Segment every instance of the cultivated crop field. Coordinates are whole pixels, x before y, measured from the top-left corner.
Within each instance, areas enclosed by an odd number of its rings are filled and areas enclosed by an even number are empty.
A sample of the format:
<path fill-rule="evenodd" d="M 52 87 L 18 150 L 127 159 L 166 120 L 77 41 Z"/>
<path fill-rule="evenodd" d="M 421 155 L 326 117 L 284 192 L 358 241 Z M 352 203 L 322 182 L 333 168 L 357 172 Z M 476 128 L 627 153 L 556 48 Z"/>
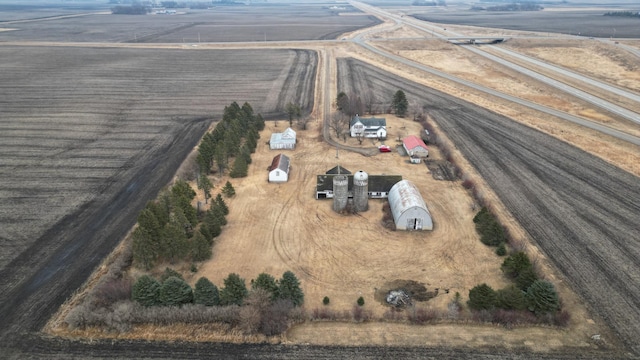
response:
<path fill-rule="evenodd" d="M 542 11 L 501 12 L 467 11 L 423 13 L 412 15 L 421 20 L 444 24 L 451 24 L 525 31 L 534 31 L 575 35 L 590 37 L 597 37 L 636 38 L 640 32 L 640 26 L 637 18 L 602 16 L 607 10 L 582 10 L 575 8 L 556 11 L 549 9 Z M 627 9 L 616 8 L 610 11 L 623 11 Z"/>
<path fill-rule="evenodd" d="M 177 15 L 134 15 L 92 14 L 77 17 L 44 21 L 9 24 L 4 26 L 17 30 L 0 32 L 0 41 L 61 41 L 84 42 L 143 42 L 178 43 L 260 41 L 310 40 L 334 39 L 340 34 L 380 23 L 376 18 L 362 14 L 358 16 L 342 16 L 340 12 L 330 10 L 321 4 L 309 5 L 280 5 L 263 6 L 230 6 L 218 7 L 207 10 L 181 10 Z M 354 9 L 349 10 L 355 13 Z"/>
<path fill-rule="evenodd" d="M 533 240 L 561 271 L 572 288 L 581 295 L 630 347 L 636 346 L 635 338 L 640 331 L 640 315 L 638 303 L 640 296 L 637 279 L 640 274 L 636 265 L 640 262 L 640 248 L 637 242 L 638 218 L 640 211 L 640 182 L 637 177 L 582 151 L 542 133 L 516 123 L 509 119 L 440 94 L 428 88 L 397 79 L 375 68 L 354 60 L 342 60 L 339 68 L 346 77 L 359 80 L 350 82 L 352 92 L 366 87 L 380 93 L 390 88 L 403 88 L 408 98 L 428 105 L 430 115 L 491 187 Z"/>
<path fill-rule="evenodd" d="M 299 103 L 307 112 L 311 108 L 316 59 L 312 52 L 291 50 L 237 50 L 221 51 L 135 50 L 104 48 L 14 47 L 0 47 L 3 61 L 0 65 L 0 174 L 3 184 L 0 194 L 0 290 L 0 316 L 5 324 L 1 334 L 17 329 L 37 330 L 63 300 L 83 282 L 97 263 L 113 249 L 134 223 L 139 209 L 169 182 L 178 166 L 223 107 L 235 100 L 255 104 L 255 111 L 273 115 L 288 101 Z"/>

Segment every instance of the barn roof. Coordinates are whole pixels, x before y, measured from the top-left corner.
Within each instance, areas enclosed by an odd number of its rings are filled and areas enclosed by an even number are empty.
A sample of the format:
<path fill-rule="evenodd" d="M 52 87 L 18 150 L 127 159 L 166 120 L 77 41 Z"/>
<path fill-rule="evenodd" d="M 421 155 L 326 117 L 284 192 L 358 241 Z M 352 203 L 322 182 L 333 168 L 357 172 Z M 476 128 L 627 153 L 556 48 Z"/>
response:
<path fill-rule="evenodd" d="M 278 154 L 273 158 L 271 166 L 269 167 L 269 171 L 276 170 L 274 169 L 279 169 L 285 172 L 288 172 L 290 164 L 290 160 L 286 155 L 282 154 Z"/>
<path fill-rule="evenodd" d="M 364 125 L 367 127 L 381 127 L 386 126 L 386 119 L 384 118 L 377 118 L 373 117 L 369 118 L 361 118 L 357 115 L 351 119 L 350 123 L 350 127 L 354 125 L 355 123 L 359 121 Z"/>
<path fill-rule="evenodd" d="M 403 141 L 404 146 L 409 150 L 413 149 L 417 147 L 421 147 L 425 149 L 428 149 L 426 144 L 417 136 L 413 135 L 411 135 L 404 138 Z"/>
<path fill-rule="evenodd" d="M 326 174 L 351 174 L 351 172 L 345 168 L 339 165 L 337 165 L 337 166 L 327 171 Z"/>
<path fill-rule="evenodd" d="M 368 192 L 389 192 L 396 183 L 402 180 L 402 175 L 369 175 L 368 180 Z M 323 175 L 317 175 L 317 191 L 322 191 L 333 190 L 333 177 L 338 175 L 336 174 L 327 174 Z M 350 192 L 353 188 L 353 174 L 347 174 L 348 182 L 348 188 Z"/>

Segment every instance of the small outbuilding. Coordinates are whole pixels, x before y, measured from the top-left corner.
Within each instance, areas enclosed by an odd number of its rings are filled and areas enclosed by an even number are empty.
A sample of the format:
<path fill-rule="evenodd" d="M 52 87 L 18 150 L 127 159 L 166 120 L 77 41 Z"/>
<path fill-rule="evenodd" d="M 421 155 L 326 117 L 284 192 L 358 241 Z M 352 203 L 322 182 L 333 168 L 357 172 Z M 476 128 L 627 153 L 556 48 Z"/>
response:
<path fill-rule="evenodd" d="M 407 180 L 403 180 L 396 183 L 391 189 L 388 196 L 391 211 L 394 218 L 395 225 L 397 230 L 433 230 L 433 223 L 430 213 L 417 187 L 411 182 Z"/>
<path fill-rule="evenodd" d="M 428 157 L 428 148 L 422 139 L 415 135 L 411 135 L 403 138 L 403 147 L 409 156 Z"/>
<path fill-rule="evenodd" d="M 280 133 L 273 133 L 270 140 L 269 145 L 270 143 L 270 149 L 275 150 L 281 150 L 285 149 L 287 150 L 291 150 L 295 149 L 296 143 L 296 133 L 293 129 L 289 127 L 284 132 Z"/>
<path fill-rule="evenodd" d="M 285 154 L 279 154 L 274 157 L 271 165 L 269 168 L 269 175 L 268 180 L 269 182 L 278 183 L 287 182 L 289 174 L 290 168 L 290 160 Z"/>

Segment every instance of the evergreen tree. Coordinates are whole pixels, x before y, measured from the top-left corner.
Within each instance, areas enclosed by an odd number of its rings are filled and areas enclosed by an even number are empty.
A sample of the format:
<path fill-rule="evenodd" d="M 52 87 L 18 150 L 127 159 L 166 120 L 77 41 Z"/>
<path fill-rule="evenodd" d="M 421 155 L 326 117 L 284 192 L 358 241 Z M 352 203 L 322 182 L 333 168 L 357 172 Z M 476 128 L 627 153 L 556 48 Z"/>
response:
<path fill-rule="evenodd" d="M 160 305 L 160 301 L 159 292 L 161 286 L 159 282 L 150 276 L 144 275 L 137 280 L 132 289 L 132 299 L 142 305 L 146 307 Z"/>
<path fill-rule="evenodd" d="M 523 291 L 525 291 L 537 280 L 537 276 L 533 268 L 534 267 L 528 267 L 520 271 L 515 279 L 516 286 Z"/>
<path fill-rule="evenodd" d="M 496 307 L 507 310 L 525 310 L 527 307 L 527 303 L 525 297 L 524 292 L 515 286 L 512 285 L 505 288 L 496 291 Z"/>
<path fill-rule="evenodd" d="M 177 306 L 194 302 L 193 301 L 193 292 L 190 286 L 183 280 L 177 277 L 170 277 L 162 283 L 160 289 L 160 300 L 163 306 Z"/>
<path fill-rule="evenodd" d="M 501 266 L 501 269 L 505 275 L 513 279 L 517 278 L 520 273 L 526 269 L 532 268 L 532 265 L 527 255 L 523 252 L 518 252 L 511 255 L 506 258 Z"/>
<path fill-rule="evenodd" d="M 251 282 L 251 286 L 252 290 L 263 289 L 269 293 L 272 300 L 276 300 L 278 293 L 278 285 L 275 278 L 271 275 L 266 273 L 262 273 L 258 275 L 256 279 Z"/>
<path fill-rule="evenodd" d="M 279 281 L 278 290 L 278 296 L 280 299 L 291 300 L 294 306 L 300 306 L 304 301 L 304 295 L 300 285 L 299 281 L 293 272 L 287 270 Z"/>
<path fill-rule="evenodd" d="M 474 310 L 490 310 L 494 308 L 496 303 L 496 292 L 487 284 L 484 283 L 476 286 L 469 291 L 469 299 L 467 303 L 470 308 Z"/>
<path fill-rule="evenodd" d="M 164 235 L 162 243 L 162 249 L 161 256 L 173 263 L 179 259 L 183 259 L 187 254 L 189 250 L 187 239 L 185 232 L 184 225 L 173 219 L 165 226 Z"/>
<path fill-rule="evenodd" d="M 256 127 L 257 130 L 260 131 L 264 130 L 265 126 L 265 122 L 261 114 L 258 114 L 255 121 Z"/>
<path fill-rule="evenodd" d="M 180 279 L 184 280 L 184 279 L 181 274 L 174 270 L 168 267 L 166 267 L 164 271 L 161 275 L 160 278 L 160 282 L 164 282 L 165 281 L 170 277 L 176 277 Z"/>
<path fill-rule="evenodd" d="M 293 120 L 294 116 L 298 117 L 301 115 L 301 111 L 300 106 L 291 102 L 290 102 L 285 106 L 285 111 L 288 117 L 289 123 L 289 127 L 293 127 Z"/>
<path fill-rule="evenodd" d="M 201 232 L 196 232 L 191 241 L 191 259 L 194 261 L 202 261 L 206 260 L 210 258 L 212 254 L 211 244 L 209 242 Z"/>
<path fill-rule="evenodd" d="M 408 109 L 408 101 L 405 94 L 402 90 L 398 90 L 394 95 L 392 102 L 392 108 L 393 108 L 396 115 L 402 117 L 405 115 Z"/>
<path fill-rule="evenodd" d="M 228 163 L 228 156 L 227 154 L 223 143 L 218 143 L 214 155 L 215 162 L 217 166 L 218 170 L 220 174 L 223 174 L 225 169 L 227 169 Z"/>
<path fill-rule="evenodd" d="M 132 253 L 134 262 L 137 266 L 147 270 L 151 269 L 160 255 L 160 243 L 161 239 L 154 239 L 149 233 L 149 232 L 138 226 L 133 232 L 132 237 Z"/>
<path fill-rule="evenodd" d="M 204 195 L 205 200 L 205 204 L 208 203 L 208 198 L 212 197 L 211 196 L 210 192 L 213 187 L 213 185 L 208 177 L 204 173 L 199 177 L 198 182 L 198 188 L 202 190 Z"/>
<path fill-rule="evenodd" d="M 229 213 L 229 209 L 222 197 L 221 194 L 218 194 L 215 199 L 216 203 L 216 204 L 221 210 L 224 215 L 228 215 Z"/>
<path fill-rule="evenodd" d="M 203 305 L 208 306 L 216 306 L 220 304 L 219 291 L 215 284 L 214 284 L 205 277 L 201 277 L 195 284 L 194 293 L 194 303 Z"/>
<path fill-rule="evenodd" d="M 248 165 L 245 158 L 243 156 L 239 156 L 235 159 L 234 163 L 233 168 L 229 175 L 233 178 L 235 178 L 246 177 L 248 172 Z"/>
<path fill-rule="evenodd" d="M 547 281 L 537 280 L 529 287 L 526 293 L 526 297 L 529 310 L 535 312 L 536 314 L 551 313 L 556 312 L 559 308 L 559 298 L 557 293 L 553 284 Z"/>
<path fill-rule="evenodd" d="M 137 218 L 139 228 L 146 232 L 154 239 L 159 239 L 162 233 L 162 228 L 159 223 L 154 213 L 148 204 L 146 208 L 141 211 Z"/>
<path fill-rule="evenodd" d="M 224 288 L 220 290 L 220 301 L 221 305 L 241 305 L 248 294 L 248 291 L 244 280 L 238 274 L 232 273 L 224 280 Z"/>
<path fill-rule="evenodd" d="M 228 180 L 222 190 L 222 193 L 227 197 L 233 197 L 235 194 L 235 190 L 231 183 Z"/>

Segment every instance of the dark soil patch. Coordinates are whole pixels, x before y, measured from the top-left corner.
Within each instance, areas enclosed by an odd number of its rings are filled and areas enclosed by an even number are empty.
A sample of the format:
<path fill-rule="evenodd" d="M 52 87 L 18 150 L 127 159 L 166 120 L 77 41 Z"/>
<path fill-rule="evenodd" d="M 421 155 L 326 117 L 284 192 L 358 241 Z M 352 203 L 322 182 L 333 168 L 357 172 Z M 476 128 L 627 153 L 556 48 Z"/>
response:
<path fill-rule="evenodd" d="M 425 160 L 424 162 L 427 167 L 431 173 L 434 179 L 439 180 L 450 181 L 454 181 L 458 179 L 457 172 L 455 165 L 448 161 L 444 160 Z"/>
<path fill-rule="evenodd" d="M 390 291 L 398 290 L 402 290 L 410 296 L 411 301 L 424 302 L 438 295 L 438 288 L 428 292 L 427 287 L 422 283 L 412 280 L 397 279 L 385 284 L 381 287 L 376 289 L 374 295 L 374 299 L 382 304 L 387 305 L 386 298 Z"/>

